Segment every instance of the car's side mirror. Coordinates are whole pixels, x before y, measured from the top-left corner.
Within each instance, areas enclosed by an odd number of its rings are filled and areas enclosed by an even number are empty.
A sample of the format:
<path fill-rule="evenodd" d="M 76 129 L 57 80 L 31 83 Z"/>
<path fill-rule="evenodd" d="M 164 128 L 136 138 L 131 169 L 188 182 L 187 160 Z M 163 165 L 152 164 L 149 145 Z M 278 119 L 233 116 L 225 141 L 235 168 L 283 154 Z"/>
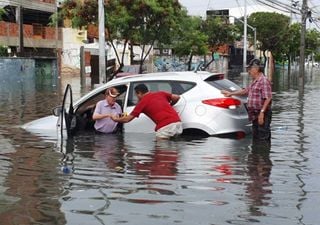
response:
<path fill-rule="evenodd" d="M 59 117 L 61 113 L 62 106 L 58 106 L 52 109 L 52 114 L 57 117 Z"/>

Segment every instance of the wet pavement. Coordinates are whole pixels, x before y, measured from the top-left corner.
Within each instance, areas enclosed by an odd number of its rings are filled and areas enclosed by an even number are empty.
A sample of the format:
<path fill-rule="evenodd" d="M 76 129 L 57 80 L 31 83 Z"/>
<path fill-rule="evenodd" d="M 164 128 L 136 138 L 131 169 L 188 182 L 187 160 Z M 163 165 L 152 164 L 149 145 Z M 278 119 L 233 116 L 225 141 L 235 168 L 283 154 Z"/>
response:
<path fill-rule="evenodd" d="M 240 139 L 210 137 L 206 138 L 185 136 L 173 141 L 156 141 L 154 135 L 137 134 L 109 135 L 94 135 L 90 133 L 82 133 L 71 139 L 59 141 L 33 135 L 20 128 L 22 124 L 51 113 L 51 108 L 60 104 L 65 84 L 71 82 L 76 99 L 87 90 L 81 90 L 78 78 L 74 77 L 64 78 L 61 82 L 39 81 L 35 78 L 1 79 L 0 104 L 0 224 L 50 224 L 87 225 L 116 224 L 145 225 L 180 224 L 188 225 L 201 224 L 241 224 L 285 225 L 300 224 L 317 225 L 320 218 L 316 205 L 320 200 L 319 194 L 320 184 L 318 177 L 320 173 L 318 144 L 320 140 L 319 129 L 320 125 L 318 97 L 320 93 L 320 71 L 314 70 L 307 75 L 304 93 L 298 93 L 295 75 L 289 78 L 286 72 L 280 71 L 274 80 L 272 135 L 271 145 L 253 145 L 250 136 Z M 240 75 L 231 78 L 241 85 L 244 81 Z"/>

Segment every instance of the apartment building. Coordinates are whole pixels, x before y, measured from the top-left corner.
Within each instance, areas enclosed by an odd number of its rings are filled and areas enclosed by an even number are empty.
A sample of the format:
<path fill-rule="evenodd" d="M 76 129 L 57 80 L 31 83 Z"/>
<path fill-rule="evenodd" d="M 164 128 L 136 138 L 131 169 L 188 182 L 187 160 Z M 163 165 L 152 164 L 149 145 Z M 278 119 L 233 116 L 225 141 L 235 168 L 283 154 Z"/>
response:
<path fill-rule="evenodd" d="M 26 57 L 31 58 L 55 58 L 59 57 L 59 53 L 62 48 L 62 37 L 61 29 L 57 27 L 52 27 L 48 25 L 50 21 L 50 16 L 54 14 L 57 10 L 57 7 L 60 1 L 52 0 L 0 0 L 0 7 L 6 10 L 6 14 L 0 22 L 0 46 L 8 46 L 8 52 L 10 56 Z"/>

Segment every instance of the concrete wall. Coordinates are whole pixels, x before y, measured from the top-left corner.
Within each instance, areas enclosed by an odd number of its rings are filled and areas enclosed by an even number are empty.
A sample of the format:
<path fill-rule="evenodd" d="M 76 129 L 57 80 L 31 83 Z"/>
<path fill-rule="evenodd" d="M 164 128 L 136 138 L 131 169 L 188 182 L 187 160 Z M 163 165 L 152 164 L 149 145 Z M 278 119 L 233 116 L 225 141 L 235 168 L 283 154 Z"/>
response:
<path fill-rule="evenodd" d="M 0 58 L 0 83 L 5 83 L 9 81 L 17 82 L 21 82 L 27 80 L 32 80 L 30 81 L 36 80 L 37 83 L 44 83 L 50 85 L 57 85 L 58 74 L 57 69 L 57 63 L 55 59 L 39 59 L 19 58 L 11 57 L 9 58 Z"/>

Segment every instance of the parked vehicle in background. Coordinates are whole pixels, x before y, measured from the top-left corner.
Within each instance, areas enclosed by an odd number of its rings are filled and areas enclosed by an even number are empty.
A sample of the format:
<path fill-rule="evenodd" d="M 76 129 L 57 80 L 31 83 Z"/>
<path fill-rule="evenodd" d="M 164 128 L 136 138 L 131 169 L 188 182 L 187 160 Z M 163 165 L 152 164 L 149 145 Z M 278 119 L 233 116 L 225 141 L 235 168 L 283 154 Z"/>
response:
<path fill-rule="evenodd" d="M 180 99 L 174 106 L 182 121 L 184 133 L 192 133 L 206 135 L 221 135 L 234 133 L 243 134 L 250 133 L 251 129 L 246 108 L 246 98 L 225 97 L 221 94 L 221 90 L 228 90 L 232 91 L 240 89 L 240 87 L 228 79 L 225 79 L 223 74 L 205 72 L 201 71 L 195 72 L 168 72 L 144 74 L 133 75 L 114 79 L 103 85 L 89 92 L 73 104 L 71 85 L 67 86 L 62 105 L 55 110 L 57 116 L 50 116 L 33 121 L 24 125 L 23 128 L 32 132 L 42 132 L 42 130 L 52 130 L 56 133 L 56 129 L 67 130 L 68 135 L 73 135 L 77 132 L 83 130 L 93 130 L 92 114 L 96 103 L 105 97 L 104 94 L 106 89 L 112 87 L 117 88 L 120 94 L 117 100 L 125 113 L 130 113 L 136 105 L 138 100 L 134 93 L 134 87 L 140 83 L 144 83 L 150 91 L 165 91 L 180 95 Z M 153 133 L 155 125 L 148 117 L 142 114 L 139 118 L 123 125 L 123 132 L 146 133 Z"/>

